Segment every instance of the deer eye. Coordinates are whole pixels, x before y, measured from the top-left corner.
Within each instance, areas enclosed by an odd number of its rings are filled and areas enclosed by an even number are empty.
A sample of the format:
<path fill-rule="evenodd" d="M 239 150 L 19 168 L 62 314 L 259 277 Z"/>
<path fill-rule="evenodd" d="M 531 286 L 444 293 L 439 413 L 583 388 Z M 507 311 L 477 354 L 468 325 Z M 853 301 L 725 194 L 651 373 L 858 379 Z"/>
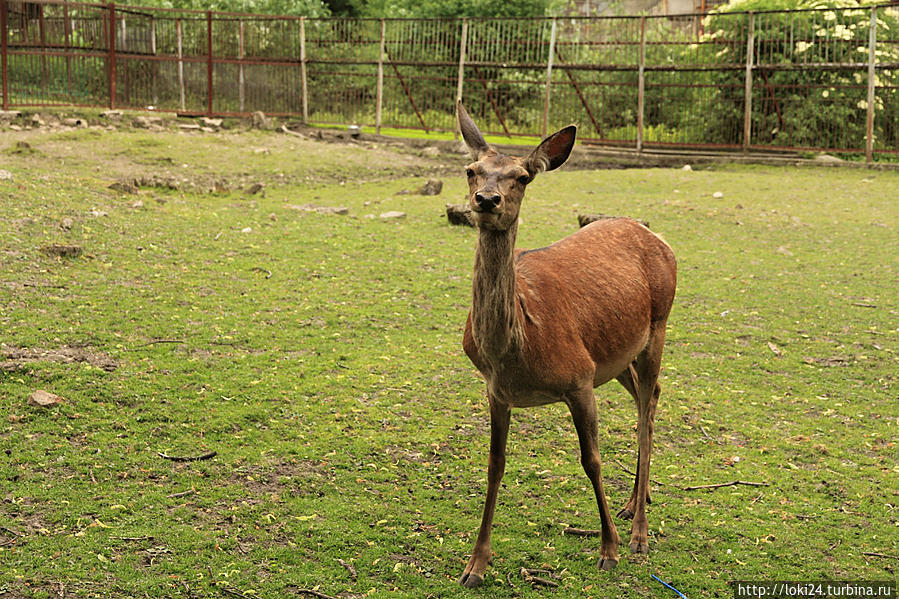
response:
<path fill-rule="evenodd" d="M 529 176 L 525 175 L 524 175 L 517 177 L 517 182 L 521 184 L 522 185 L 527 185 L 529 182 Z"/>
<path fill-rule="evenodd" d="M 469 178 L 471 178 L 475 176 L 475 173 L 473 169 L 469 168 L 467 169 L 466 170 L 466 176 Z"/>

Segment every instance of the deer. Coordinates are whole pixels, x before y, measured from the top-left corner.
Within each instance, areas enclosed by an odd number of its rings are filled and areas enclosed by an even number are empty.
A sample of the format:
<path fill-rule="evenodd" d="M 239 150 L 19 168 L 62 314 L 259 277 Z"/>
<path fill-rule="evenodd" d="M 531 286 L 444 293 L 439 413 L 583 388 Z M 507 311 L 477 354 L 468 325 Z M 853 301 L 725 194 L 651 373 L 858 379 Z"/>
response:
<path fill-rule="evenodd" d="M 547 137 L 524 158 L 505 155 L 488 144 L 459 99 L 457 109 L 459 128 L 474 161 L 466 166 L 469 208 L 478 232 L 472 281 L 472 303 L 464 329 L 463 350 L 486 381 L 490 426 L 486 499 L 473 551 L 458 582 L 467 589 L 482 585 L 491 554 L 491 532 L 497 498 L 505 468 L 505 452 L 512 408 L 529 408 L 563 401 L 569 409 L 579 440 L 580 462 L 593 487 L 601 523 L 600 571 L 612 570 L 618 563 L 619 538 L 603 488 L 598 440 L 598 414 L 593 389 L 615 378 L 633 398 L 637 408 L 638 455 L 633 490 L 618 518 L 632 520 L 629 550 L 637 554 L 648 553 L 648 520 L 650 465 L 655 413 L 661 389 L 658 383 L 667 322 L 676 290 L 676 260 L 667 242 L 634 219 L 620 218 L 596 221 L 547 247 L 528 250 L 515 249 L 521 204 L 527 187 L 541 172 L 555 170 L 567 161 L 575 143 L 576 126 L 570 125 Z"/>

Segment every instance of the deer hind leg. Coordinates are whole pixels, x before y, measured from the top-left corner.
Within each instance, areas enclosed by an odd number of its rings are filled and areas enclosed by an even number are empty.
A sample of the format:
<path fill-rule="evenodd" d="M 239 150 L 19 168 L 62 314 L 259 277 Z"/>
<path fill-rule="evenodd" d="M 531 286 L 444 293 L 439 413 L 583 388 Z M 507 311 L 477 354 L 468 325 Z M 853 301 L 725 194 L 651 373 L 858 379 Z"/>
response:
<path fill-rule="evenodd" d="M 486 569 L 491 553 L 491 531 L 497 497 L 505 467 L 505 451 L 510 419 L 510 408 L 497 402 L 490 398 L 491 431 L 490 446 L 488 462 L 488 487 L 481 524 L 471 557 L 458 582 L 466 588 L 474 588 L 480 586 L 483 582 Z"/>
<path fill-rule="evenodd" d="M 592 386 L 588 386 L 566 397 L 578 435 L 580 448 L 582 465 L 593 486 L 599 510 L 601 525 L 601 549 L 597 567 L 602 570 L 612 570 L 619 562 L 618 552 L 619 537 L 613 521 L 603 487 L 601 473 L 601 462 L 598 446 L 598 434 L 597 411 Z"/>
<path fill-rule="evenodd" d="M 638 441 L 638 463 L 635 484 L 635 495 L 632 508 L 633 516 L 629 549 L 635 553 L 648 553 L 648 523 L 645 511 L 649 498 L 649 490 L 650 468 L 655 412 L 661 389 L 657 381 L 660 369 L 665 333 L 665 322 L 658 322 L 653 325 L 647 347 L 638 355 L 634 369 L 636 374 L 635 397 L 638 413 L 637 433 Z"/>
<path fill-rule="evenodd" d="M 638 446 L 638 455 L 634 477 L 632 492 L 629 499 L 623 508 L 617 513 L 617 517 L 628 520 L 632 519 L 635 513 L 637 497 L 639 474 L 640 465 L 639 448 Z M 638 402 L 637 385 L 638 378 L 635 368 L 638 362 L 635 360 L 626 370 L 616 377 L 619 382 L 629 393 L 637 403 Z M 649 492 L 647 492 L 646 503 L 651 505 L 651 498 Z"/>

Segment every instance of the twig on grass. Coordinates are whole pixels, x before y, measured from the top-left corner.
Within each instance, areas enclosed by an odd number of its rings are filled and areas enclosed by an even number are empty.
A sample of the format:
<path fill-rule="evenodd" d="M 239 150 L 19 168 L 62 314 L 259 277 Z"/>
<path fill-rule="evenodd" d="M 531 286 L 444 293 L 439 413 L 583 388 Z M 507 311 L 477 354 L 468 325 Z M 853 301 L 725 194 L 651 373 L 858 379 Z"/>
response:
<path fill-rule="evenodd" d="M 186 342 L 182 340 L 174 339 L 156 339 L 143 344 L 138 345 L 126 351 L 135 351 L 141 348 L 150 346 L 158 344 L 186 344 Z"/>
<path fill-rule="evenodd" d="M 743 485 L 761 487 L 765 487 L 770 486 L 770 483 L 762 482 L 755 482 L 749 481 L 735 480 L 725 483 L 719 483 L 715 484 L 691 486 L 687 487 L 682 487 L 682 490 L 687 491 L 706 489 L 714 489 L 732 486 Z"/>
<path fill-rule="evenodd" d="M 168 498 L 178 498 L 188 496 L 197 492 L 193 489 L 190 489 L 185 491 L 173 493 L 166 496 Z"/>
<path fill-rule="evenodd" d="M 217 455 L 217 451 L 210 451 L 198 456 L 171 456 L 161 452 L 156 452 L 161 458 L 178 462 L 191 462 L 211 459 Z"/>
<path fill-rule="evenodd" d="M 625 466 L 619 461 L 615 459 L 615 462 L 622 470 L 631 475 L 636 476 L 636 473 Z M 654 479 L 650 479 L 650 482 L 662 486 L 670 486 L 680 489 L 682 488 L 673 484 L 660 481 Z"/>
<path fill-rule="evenodd" d="M 91 480 L 93 484 L 98 484 L 94 474 L 93 467 L 89 468 L 89 472 L 90 480 Z"/>
<path fill-rule="evenodd" d="M 126 537 L 128 536 L 112 536 L 111 539 L 126 541 L 138 541 L 153 540 L 155 537 L 150 536 Z"/>
<path fill-rule="evenodd" d="M 889 559 L 899 560 L 899 556 L 892 555 L 875 552 L 860 552 L 864 555 L 868 556 L 884 558 Z"/>
<path fill-rule="evenodd" d="M 601 536 L 601 530 L 583 529 L 572 527 L 567 527 L 563 530 L 563 534 L 578 536 Z"/>
<path fill-rule="evenodd" d="M 331 596 L 314 590 L 301 588 L 292 588 L 293 591 L 299 594 L 303 594 L 319 598 L 320 599 L 337 599 Z"/>
<path fill-rule="evenodd" d="M 261 272 L 266 274 L 265 278 L 269 280 L 272 276 L 272 272 L 269 270 L 258 266 L 254 266 L 249 270 L 256 272 Z"/>
<path fill-rule="evenodd" d="M 349 573 L 354 583 L 357 579 L 357 572 L 353 565 L 343 560 L 344 559 L 337 558 L 338 563 L 346 569 Z"/>
<path fill-rule="evenodd" d="M 221 231 L 214 237 L 214 241 L 216 241 L 220 238 L 223 233 L 223 231 Z"/>
<path fill-rule="evenodd" d="M 551 575 L 553 574 L 546 570 L 521 568 L 520 573 L 527 583 L 528 582 L 533 586 L 540 585 L 550 587 L 558 587 L 559 583 L 534 575 L 540 573 Z"/>

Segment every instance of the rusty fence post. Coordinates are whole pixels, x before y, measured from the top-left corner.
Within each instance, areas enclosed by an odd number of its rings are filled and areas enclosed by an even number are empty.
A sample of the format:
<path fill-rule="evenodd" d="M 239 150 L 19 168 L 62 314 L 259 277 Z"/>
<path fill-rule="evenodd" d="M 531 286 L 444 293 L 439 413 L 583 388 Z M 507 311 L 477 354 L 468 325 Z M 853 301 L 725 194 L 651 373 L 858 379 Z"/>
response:
<path fill-rule="evenodd" d="M 548 53 L 547 64 L 544 109 L 542 127 L 542 137 L 546 138 L 548 126 L 548 117 L 550 106 L 553 62 L 557 28 L 557 21 L 554 17 L 552 21 Z"/>
<path fill-rule="evenodd" d="M 867 85 L 867 108 L 866 131 L 866 162 L 870 164 L 873 160 L 874 138 L 875 100 L 876 70 L 876 44 L 877 10 L 876 6 L 871 6 L 868 58 Z"/>
<path fill-rule="evenodd" d="M 115 39 L 116 35 L 115 4 L 111 1 L 108 5 L 109 18 L 108 37 L 108 79 L 109 105 L 110 109 L 114 109 L 116 104 L 116 48 Z"/>
<path fill-rule="evenodd" d="M 207 110 L 207 114 L 210 118 L 213 114 L 213 57 L 212 34 L 212 11 L 208 9 L 206 13 L 207 23 Z"/>
<path fill-rule="evenodd" d="M 744 95 L 744 119 L 743 142 L 743 152 L 748 153 L 751 143 L 752 97 L 752 90 L 753 84 L 752 79 L 754 44 L 754 37 L 755 15 L 753 11 L 749 11 L 748 16 L 748 24 L 746 48 L 745 82 Z"/>
<path fill-rule="evenodd" d="M 466 58 L 466 54 L 468 31 L 468 19 L 462 18 L 461 33 L 457 82 L 456 102 L 463 100 L 464 75 Z M 454 106 L 454 111 L 456 114 L 456 119 L 454 135 L 454 139 L 459 139 L 460 133 L 460 127 L 458 117 L 458 112 Z"/>
<path fill-rule="evenodd" d="M 245 50 L 244 47 L 244 21 L 240 18 L 238 21 L 238 57 L 239 61 L 238 70 L 238 83 L 239 105 L 239 112 L 243 113 L 245 110 L 245 83 L 244 62 L 243 64 Z"/>
<path fill-rule="evenodd" d="M 183 60 L 182 21 L 180 17 L 175 20 L 178 63 L 178 78 L 180 97 L 180 103 L 181 111 L 186 111 L 185 92 L 184 65 Z"/>
<path fill-rule="evenodd" d="M 380 19 L 380 34 L 379 55 L 377 67 L 376 110 L 376 133 L 380 134 L 381 130 L 382 120 L 383 92 L 383 86 L 384 72 L 383 67 L 385 52 L 385 39 L 386 27 L 385 18 Z"/>
<path fill-rule="evenodd" d="M 8 19 L 8 0 L 0 0 L 0 78 L 2 78 L 2 89 L 0 89 L 2 93 L 2 108 L 4 111 L 9 109 L 8 86 L 8 57 L 7 53 L 8 39 L 8 29 L 7 25 Z"/>
<path fill-rule="evenodd" d="M 299 21 L 300 27 L 300 59 L 301 81 L 302 111 L 302 120 L 304 124 L 308 124 L 309 119 L 308 112 L 307 66 L 305 24 L 305 17 L 300 17 Z"/>
<path fill-rule="evenodd" d="M 641 15 L 640 26 L 640 41 L 638 61 L 638 87 L 637 110 L 637 119 L 636 148 L 638 152 L 642 152 L 643 148 L 644 120 L 645 108 L 645 66 L 646 44 L 646 17 Z"/>

